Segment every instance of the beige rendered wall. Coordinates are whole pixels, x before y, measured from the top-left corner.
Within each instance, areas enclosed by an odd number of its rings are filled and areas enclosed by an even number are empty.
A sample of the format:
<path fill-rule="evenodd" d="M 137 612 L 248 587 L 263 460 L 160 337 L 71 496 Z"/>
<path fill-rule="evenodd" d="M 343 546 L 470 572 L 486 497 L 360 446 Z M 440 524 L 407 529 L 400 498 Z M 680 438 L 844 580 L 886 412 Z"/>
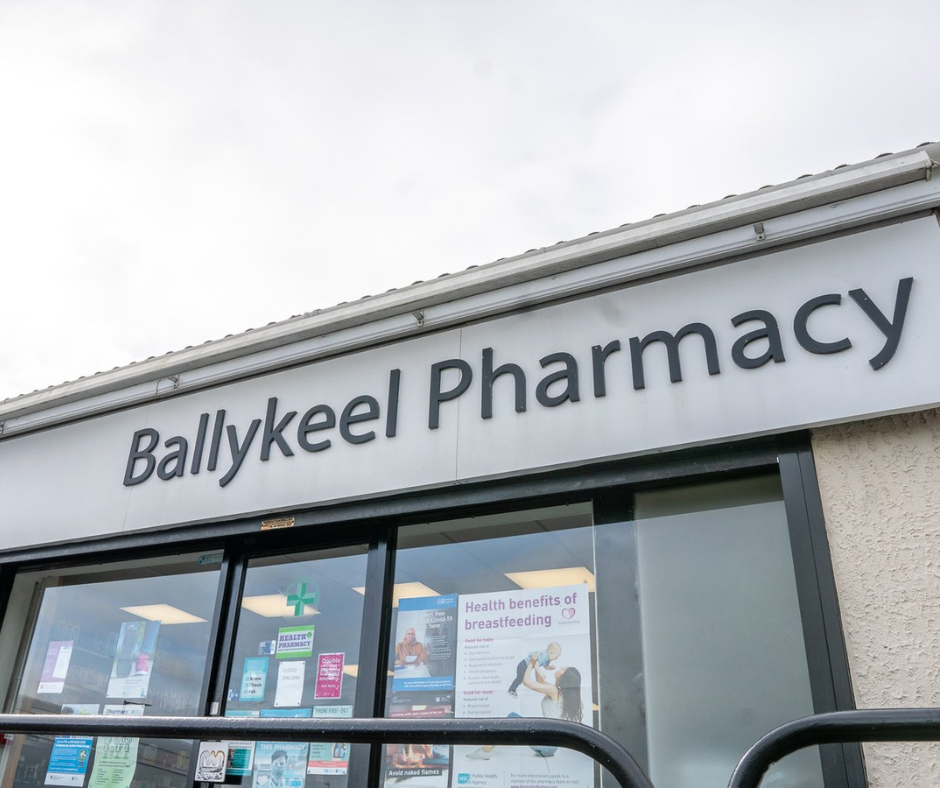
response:
<path fill-rule="evenodd" d="M 813 446 L 839 598 L 856 702 L 858 708 L 940 706 L 940 410 L 931 410 L 818 429 L 813 434 Z M 874 788 L 899 788 L 903 786 L 940 786 L 940 744 L 879 744 L 864 747 L 870 785 Z"/>

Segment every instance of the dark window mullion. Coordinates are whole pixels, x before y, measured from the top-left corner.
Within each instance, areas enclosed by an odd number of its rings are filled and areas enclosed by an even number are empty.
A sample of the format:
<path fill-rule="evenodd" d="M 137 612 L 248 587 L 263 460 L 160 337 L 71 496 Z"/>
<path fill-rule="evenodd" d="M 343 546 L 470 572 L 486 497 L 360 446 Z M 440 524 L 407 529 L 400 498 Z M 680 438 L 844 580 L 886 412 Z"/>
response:
<path fill-rule="evenodd" d="M 376 717 L 384 715 L 387 663 L 387 655 L 389 646 L 394 579 L 394 553 L 396 528 L 388 527 L 382 531 L 370 545 L 366 574 L 366 593 L 364 602 L 360 646 L 360 660 L 354 714 L 358 717 Z M 353 745 L 349 763 L 348 786 L 361 786 L 369 783 L 371 774 L 373 784 L 377 784 L 380 765 L 385 761 L 382 744 L 372 745 Z"/>
<path fill-rule="evenodd" d="M 234 645 L 240 611 L 240 603 L 245 579 L 247 562 L 241 544 L 232 544 L 225 551 L 220 572 L 219 584 L 203 689 L 204 713 L 211 714 L 215 704 L 216 715 L 221 714 L 225 702 L 226 692 L 230 676 Z"/>
<path fill-rule="evenodd" d="M 242 589 L 245 575 L 245 558 L 240 544 L 231 544 L 224 552 L 219 574 L 219 580 L 207 653 L 200 698 L 203 715 L 220 716 L 224 705 L 225 691 L 229 676 Z M 193 741 L 188 779 L 194 782 L 200 742 Z"/>
<path fill-rule="evenodd" d="M 616 670 L 618 675 L 607 679 L 603 696 L 598 698 L 603 732 L 623 744 L 645 771 L 649 771 L 649 752 L 645 713 L 645 700 L 642 683 L 634 679 L 644 674 L 642 631 L 640 619 L 637 538 L 635 523 L 635 498 L 631 489 L 622 488 L 594 498 L 593 517 L 595 528 L 595 569 L 598 587 L 595 597 L 597 622 L 616 622 L 615 626 L 598 627 L 595 634 L 599 684 L 606 671 Z M 630 524 L 622 528 L 604 528 L 604 525 Z"/>
<path fill-rule="evenodd" d="M 789 531 L 814 709 L 817 714 L 854 707 L 834 580 L 821 502 L 808 440 L 799 436 L 782 444 L 779 455 L 779 467 Z M 860 787 L 866 785 L 860 746 L 835 744 L 819 747 L 826 788 Z"/>

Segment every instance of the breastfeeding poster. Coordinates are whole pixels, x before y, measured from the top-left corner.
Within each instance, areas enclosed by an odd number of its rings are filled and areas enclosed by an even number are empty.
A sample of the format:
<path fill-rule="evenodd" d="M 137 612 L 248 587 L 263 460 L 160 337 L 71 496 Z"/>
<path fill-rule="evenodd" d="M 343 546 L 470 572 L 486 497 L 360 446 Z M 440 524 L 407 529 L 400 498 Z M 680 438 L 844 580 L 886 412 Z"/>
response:
<path fill-rule="evenodd" d="M 593 723 L 589 595 L 587 584 L 465 595 L 459 596 L 455 688 L 455 717 L 519 717 L 570 718 L 588 725 Z M 593 784 L 593 760 L 578 752 L 550 747 L 492 747 L 454 746 L 452 767 L 456 785 L 469 785 L 478 788 L 526 788 Z"/>

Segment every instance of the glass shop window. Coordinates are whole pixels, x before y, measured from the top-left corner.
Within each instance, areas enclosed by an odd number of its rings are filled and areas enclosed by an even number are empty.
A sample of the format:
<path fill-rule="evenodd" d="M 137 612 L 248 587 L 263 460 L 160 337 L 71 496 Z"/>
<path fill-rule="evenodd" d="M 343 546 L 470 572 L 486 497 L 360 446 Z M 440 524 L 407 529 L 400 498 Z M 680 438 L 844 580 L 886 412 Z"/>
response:
<path fill-rule="evenodd" d="M 725 786 L 738 759 L 761 736 L 779 724 L 814 713 L 787 523 L 778 476 L 702 485 L 639 494 L 636 498 L 635 571 L 645 705 L 645 733 L 648 745 L 648 773 L 657 788 L 688 786 Z M 789 756 L 767 773 L 763 785 L 822 786 L 819 753 L 814 747 Z"/>
<path fill-rule="evenodd" d="M 352 717 L 356 692 L 368 547 L 355 546 L 250 559 L 241 602 L 225 716 L 284 717 Z M 346 743 L 258 742 L 230 742 L 226 784 L 268 788 L 308 788 L 346 786 L 350 747 Z"/>
<path fill-rule="evenodd" d="M 539 717 L 568 719 L 598 728 L 622 743 L 648 772 L 657 788 L 724 788 L 744 749 L 775 725 L 813 712 L 788 531 L 778 476 L 764 477 L 642 493 L 634 497 L 635 519 L 596 525 L 590 503 L 404 527 L 400 530 L 395 564 L 392 642 L 388 656 L 387 717 Z M 587 756 L 554 747 L 448 747 L 386 744 L 384 784 L 459 785 L 601 785 L 601 772 Z M 814 750 L 782 761 L 768 779 L 786 778 L 801 786 L 822 786 L 818 754 Z"/>
<path fill-rule="evenodd" d="M 0 673 L 10 687 L 4 708 L 7 713 L 190 716 L 203 714 L 201 695 L 218 584 L 220 555 L 193 554 L 67 569 L 22 573 L 17 575 L 0 638 Z M 14 787 L 91 784 L 105 773 L 126 777 L 133 788 L 181 788 L 188 785 L 192 745 L 188 740 L 63 737 L 30 735 L 9 737 L 2 753 L 0 785 Z"/>
<path fill-rule="evenodd" d="M 394 602 L 386 713 L 389 717 L 489 717 L 526 716 L 560 718 L 597 726 L 597 668 L 594 599 L 597 581 L 591 505 L 580 504 L 494 516 L 418 525 L 400 529 L 395 567 Z M 459 746 L 451 747 L 392 745 L 386 746 L 385 783 L 389 787 L 408 777 L 445 788 L 452 770 L 452 785 L 503 785 L 511 774 L 513 785 L 544 784 L 546 775 L 563 775 L 570 785 L 593 785 L 596 773 L 590 757 L 551 747 L 520 748 Z"/>

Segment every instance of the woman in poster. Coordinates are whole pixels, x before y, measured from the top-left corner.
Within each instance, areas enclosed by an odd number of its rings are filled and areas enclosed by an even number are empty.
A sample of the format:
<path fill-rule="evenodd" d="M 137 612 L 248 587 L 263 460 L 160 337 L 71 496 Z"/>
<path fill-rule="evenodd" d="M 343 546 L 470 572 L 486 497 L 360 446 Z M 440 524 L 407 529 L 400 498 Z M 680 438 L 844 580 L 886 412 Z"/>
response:
<path fill-rule="evenodd" d="M 583 715 L 583 703 L 581 697 L 581 674 L 575 667 L 561 667 L 556 670 L 554 684 L 545 681 L 545 676 L 538 669 L 537 658 L 531 658 L 523 682 L 524 686 L 543 695 L 541 706 L 543 717 L 553 719 L 563 719 L 581 723 Z M 496 745 L 484 745 L 467 754 L 467 758 L 477 760 L 487 760 L 491 757 Z M 550 757 L 557 751 L 558 747 L 540 746 L 531 746 L 534 751 L 544 757 Z"/>
<path fill-rule="evenodd" d="M 546 682 L 544 677 L 533 660 L 523 682 L 525 686 L 544 695 L 541 701 L 541 707 L 544 718 L 563 719 L 581 723 L 583 715 L 583 705 L 581 697 L 581 674 L 575 667 L 563 667 L 556 670 L 554 684 Z"/>

